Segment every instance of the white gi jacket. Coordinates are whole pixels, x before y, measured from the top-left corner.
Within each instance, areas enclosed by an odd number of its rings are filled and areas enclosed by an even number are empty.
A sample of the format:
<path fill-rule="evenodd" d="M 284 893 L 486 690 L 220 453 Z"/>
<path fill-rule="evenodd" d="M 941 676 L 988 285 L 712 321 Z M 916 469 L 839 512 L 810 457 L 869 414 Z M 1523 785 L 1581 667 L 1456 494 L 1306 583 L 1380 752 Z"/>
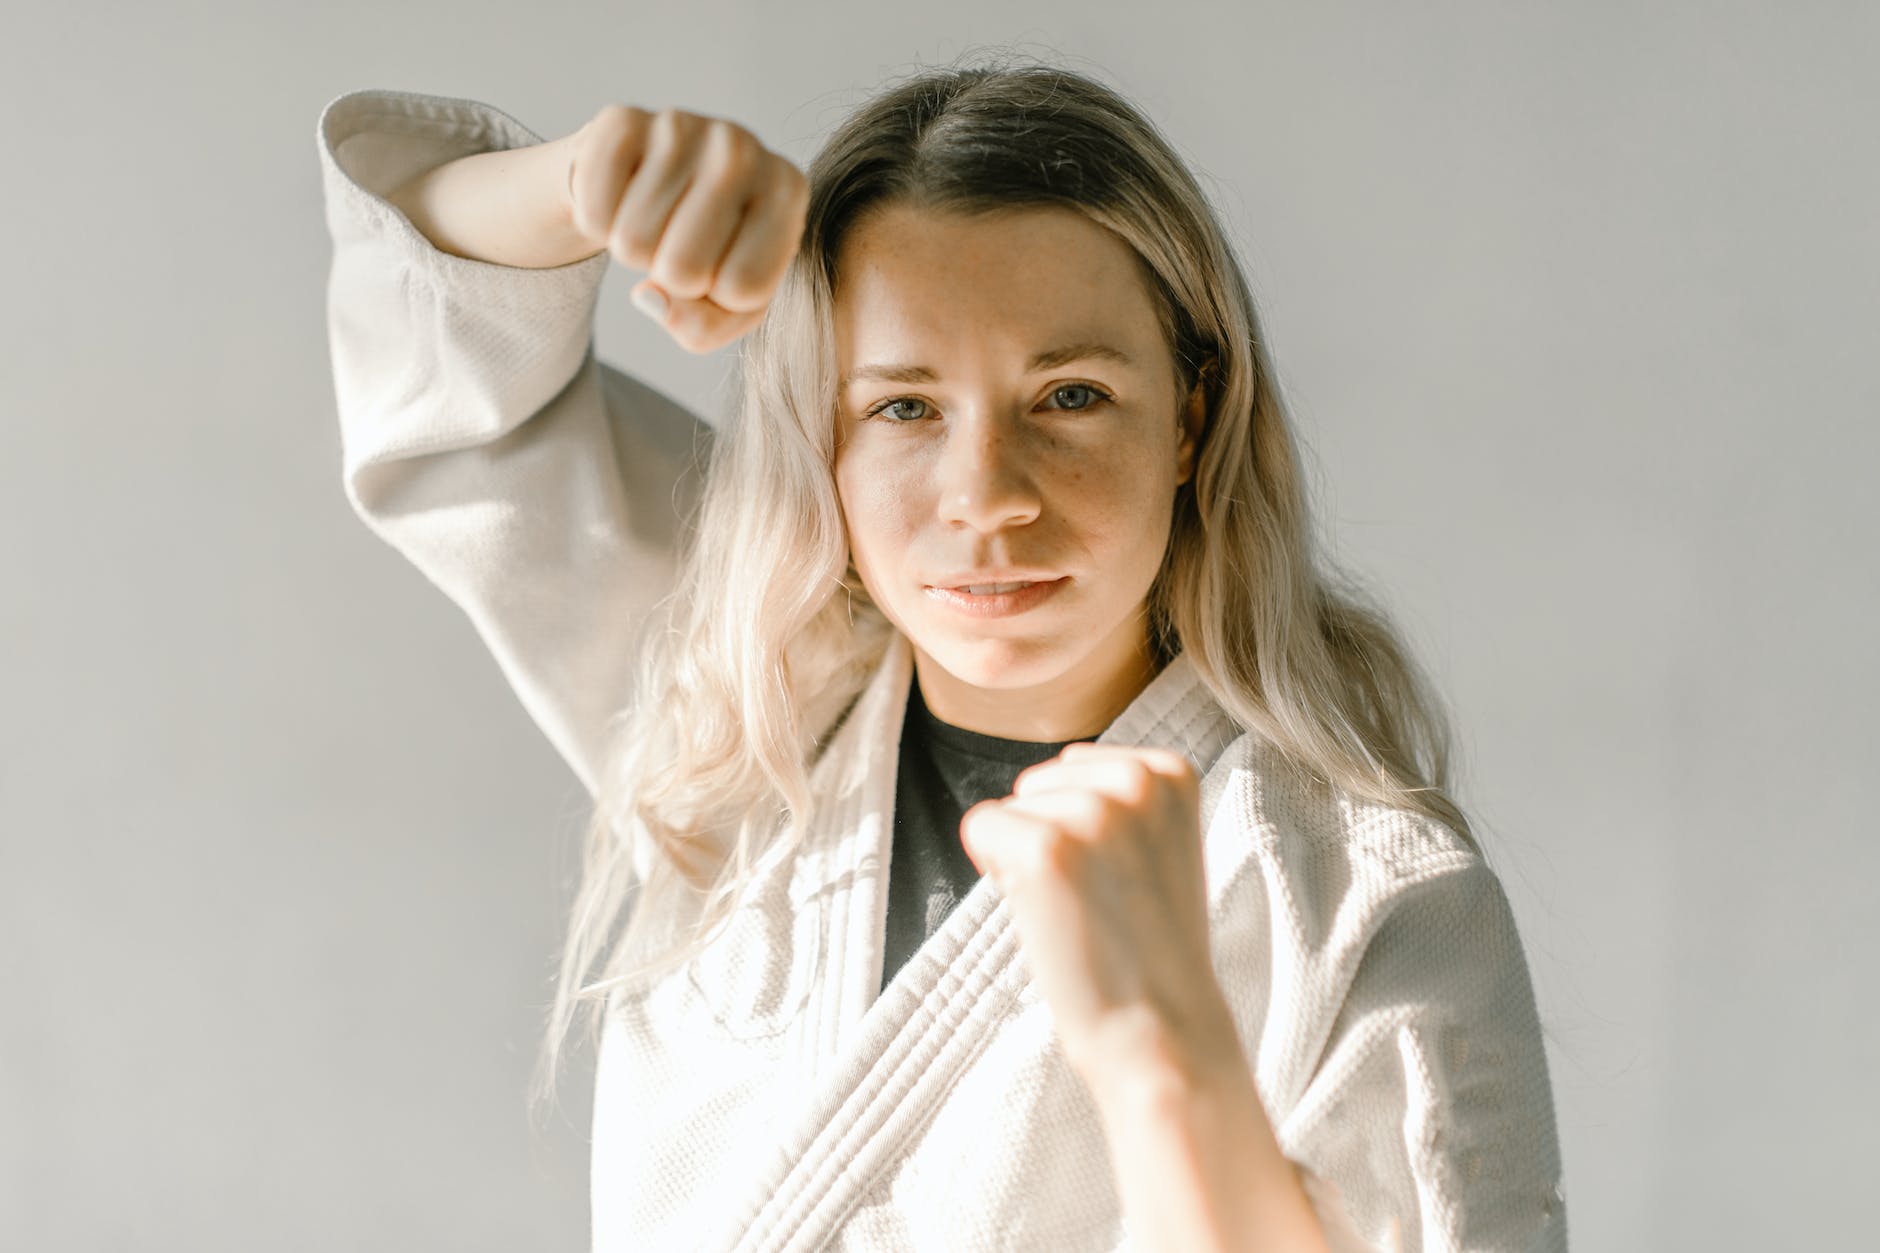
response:
<path fill-rule="evenodd" d="M 592 1232 L 596 1253 L 648 1250 L 1110 1250 L 1130 1248 L 1097 1110 L 1061 1052 L 995 885 L 982 879 L 879 997 L 898 738 L 911 675 L 911 649 L 898 637 L 815 768 L 826 817 L 790 858 L 773 860 L 729 932 L 690 966 L 611 1006 L 599 1054 L 593 1117 Z M 326 295 L 346 494 L 360 518 L 464 610 L 536 722 L 592 793 L 603 720 L 626 699 L 640 623 L 672 580 L 679 510 L 699 487 L 695 449 L 711 432 L 685 408 L 592 355 L 593 316 L 609 253 L 547 271 L 495 266 L 438 251 L 381 194 L 414 173 L 468 153 L 542 142 L 512 116 L 473 100 L 369 89 L 331 100 L 316 127 L 333 258 Z M 1497 875 L 1445 825 L 1328 790 L 1285 768 L 1256 736 L 1238 729 L 1178 657 L 1128 707 L 1101 739 L 1182 750 L 1199 768 L 1213 959 L 1275 1132 L 1339 1249 L 1563 1251 L 1567 1229 L 1550 1080 L 1524 951 Z"/>

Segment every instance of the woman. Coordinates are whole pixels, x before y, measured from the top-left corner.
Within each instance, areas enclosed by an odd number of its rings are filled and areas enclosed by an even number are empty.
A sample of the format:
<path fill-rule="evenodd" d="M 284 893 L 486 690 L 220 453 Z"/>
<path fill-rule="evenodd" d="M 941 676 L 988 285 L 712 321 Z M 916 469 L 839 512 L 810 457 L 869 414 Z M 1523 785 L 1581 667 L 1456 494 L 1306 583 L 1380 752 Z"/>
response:
<path fill-rule="evenodd" d="M 1385 619 L 1335 583 L 1315 550 L 1297 457 L 1245 280 L 1197 182 L 1155 128 L 1110 88 L 1054 66 L 930 70 L 885 87 L 838 126 L 804 174 L 722 118 L 613 106 L 554 142 L 474 100 L 356 91 L 328 104 L 319 131 L 334 255 L 329 318 L 349 498 L 362 518 L 461 605 L 596 803 L 543 1058 L 546 1092 L 576 1011 L 599 1030 L 592 1185 L 596 1249 L 1559 1249 L 1566 1229 L 1551 1093 L 1528 970 L 1504 894 L 1446 788 L 1443 713 Z M 677 343 L 700 353 L 740 339 L 741 406 L 721 433 L 591 353 L 592 314 L 609 256 L 648 274 L 634 289 Z"/>

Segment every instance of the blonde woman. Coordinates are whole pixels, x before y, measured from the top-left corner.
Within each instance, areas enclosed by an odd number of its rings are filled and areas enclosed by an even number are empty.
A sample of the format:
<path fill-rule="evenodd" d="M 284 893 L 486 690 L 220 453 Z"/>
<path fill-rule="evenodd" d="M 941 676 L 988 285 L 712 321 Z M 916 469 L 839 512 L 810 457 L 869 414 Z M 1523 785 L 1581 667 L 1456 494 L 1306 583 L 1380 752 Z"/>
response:
<path fill-rule="evenodd" d="M 1445 715 L 1389 624 L 1340 582 L 1315 548 L 1296 449 L 1243 274 L 1201 189 L 1164 137 L 1113 88 L 1058 66 L 1010 63 L 925 70 L 884 86 L 840 124 L 803 172 L 732 120 L 614 103 L 554 141 L 478 101 L 385 90 L 350 92 L 327 105 L 318 128 L 333 251 L 329 321 L 348 497 L 362 519 L 460 605 L 595 803 L 535 1093 L 551 1094 L 571 1023 L 584 1012 L 598 1050 L 591 1163 L 596 1250 L 1564 1250 L 1566 1223 L 1551 1092 L 1529 973 L 1505 896 L 1447 788 Z M 740 405 L 715 428 L 592 353 L 593 312 L 610 261 L 644 273 L 633 294 L 685 351 L 736 345 Z"/>

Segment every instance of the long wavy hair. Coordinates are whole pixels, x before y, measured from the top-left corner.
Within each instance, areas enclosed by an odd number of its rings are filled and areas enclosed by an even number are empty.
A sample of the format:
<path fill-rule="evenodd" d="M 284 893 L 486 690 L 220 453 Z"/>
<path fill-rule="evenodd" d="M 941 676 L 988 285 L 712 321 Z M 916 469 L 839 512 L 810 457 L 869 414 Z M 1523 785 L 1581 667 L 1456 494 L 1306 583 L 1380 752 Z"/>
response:
<path fill-rule="evenodd" d="M 736 910 L 761 862 L 787 854 L 814 816 L 809 778 L 818 745 L 860 690 L 895 632 L 855 575 L 833 476 L 837 370 L 832 315 L 840 242 L 859 214 L 890 203 L 970 215 L 1028 206 L 1066 206 L 1117 233 L 1143 260 L 1184 396 L 1203 386 L 1208 413 L 1193 477 L 1178 489 L 1166 555 L 1147 600 L 1152 644 L 1166 656 L 1180 651 L 1231 718 L 1328 786 L 1441 821 L 1476 848 L 1467 820 L 1448 794 L 1452 736 L 1446 711 L 1385 616 L 1317 551 L 1299 457 L 1245 277 L 1201 186 L 1159 130 L 1113 88 L 1064 67 L 1002 58 L 1001 63 L 924 69 L 881 88 L 840 122 L 806 170 L 811 193 L 804 238 L 762 319 L 741 343 L 739 406 L 718 436 L 677 582 L 644 649 L 631 701 L 613 719 L 532 1096 L 553 1094 L 570 1025 L 584 1006 L 595 1038 L 612 995 L 692 959 Z M 700 905 L 691 922 L 646 952 L 652 913 L 637 903 L 688 891 Z"/>

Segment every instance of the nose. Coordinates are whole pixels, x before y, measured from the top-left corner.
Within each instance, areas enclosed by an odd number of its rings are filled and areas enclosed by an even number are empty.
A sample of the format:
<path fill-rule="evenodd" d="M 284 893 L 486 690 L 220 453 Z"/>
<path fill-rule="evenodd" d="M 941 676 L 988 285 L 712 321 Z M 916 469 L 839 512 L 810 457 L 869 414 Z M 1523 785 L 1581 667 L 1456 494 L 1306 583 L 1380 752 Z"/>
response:
<path fill-rule="evenodd" d="M 1042 505 L 1032 473 L 1033 467 L 1019 433 L 997 417 L 985 419 L 969 418 L 958 422 L 949 430 L 936 468 L 938 508 L 941 520 L 950 525 L 966 526 L 988 533 L 1009 526 L 1021 526 L 1037 518 Z"/>

